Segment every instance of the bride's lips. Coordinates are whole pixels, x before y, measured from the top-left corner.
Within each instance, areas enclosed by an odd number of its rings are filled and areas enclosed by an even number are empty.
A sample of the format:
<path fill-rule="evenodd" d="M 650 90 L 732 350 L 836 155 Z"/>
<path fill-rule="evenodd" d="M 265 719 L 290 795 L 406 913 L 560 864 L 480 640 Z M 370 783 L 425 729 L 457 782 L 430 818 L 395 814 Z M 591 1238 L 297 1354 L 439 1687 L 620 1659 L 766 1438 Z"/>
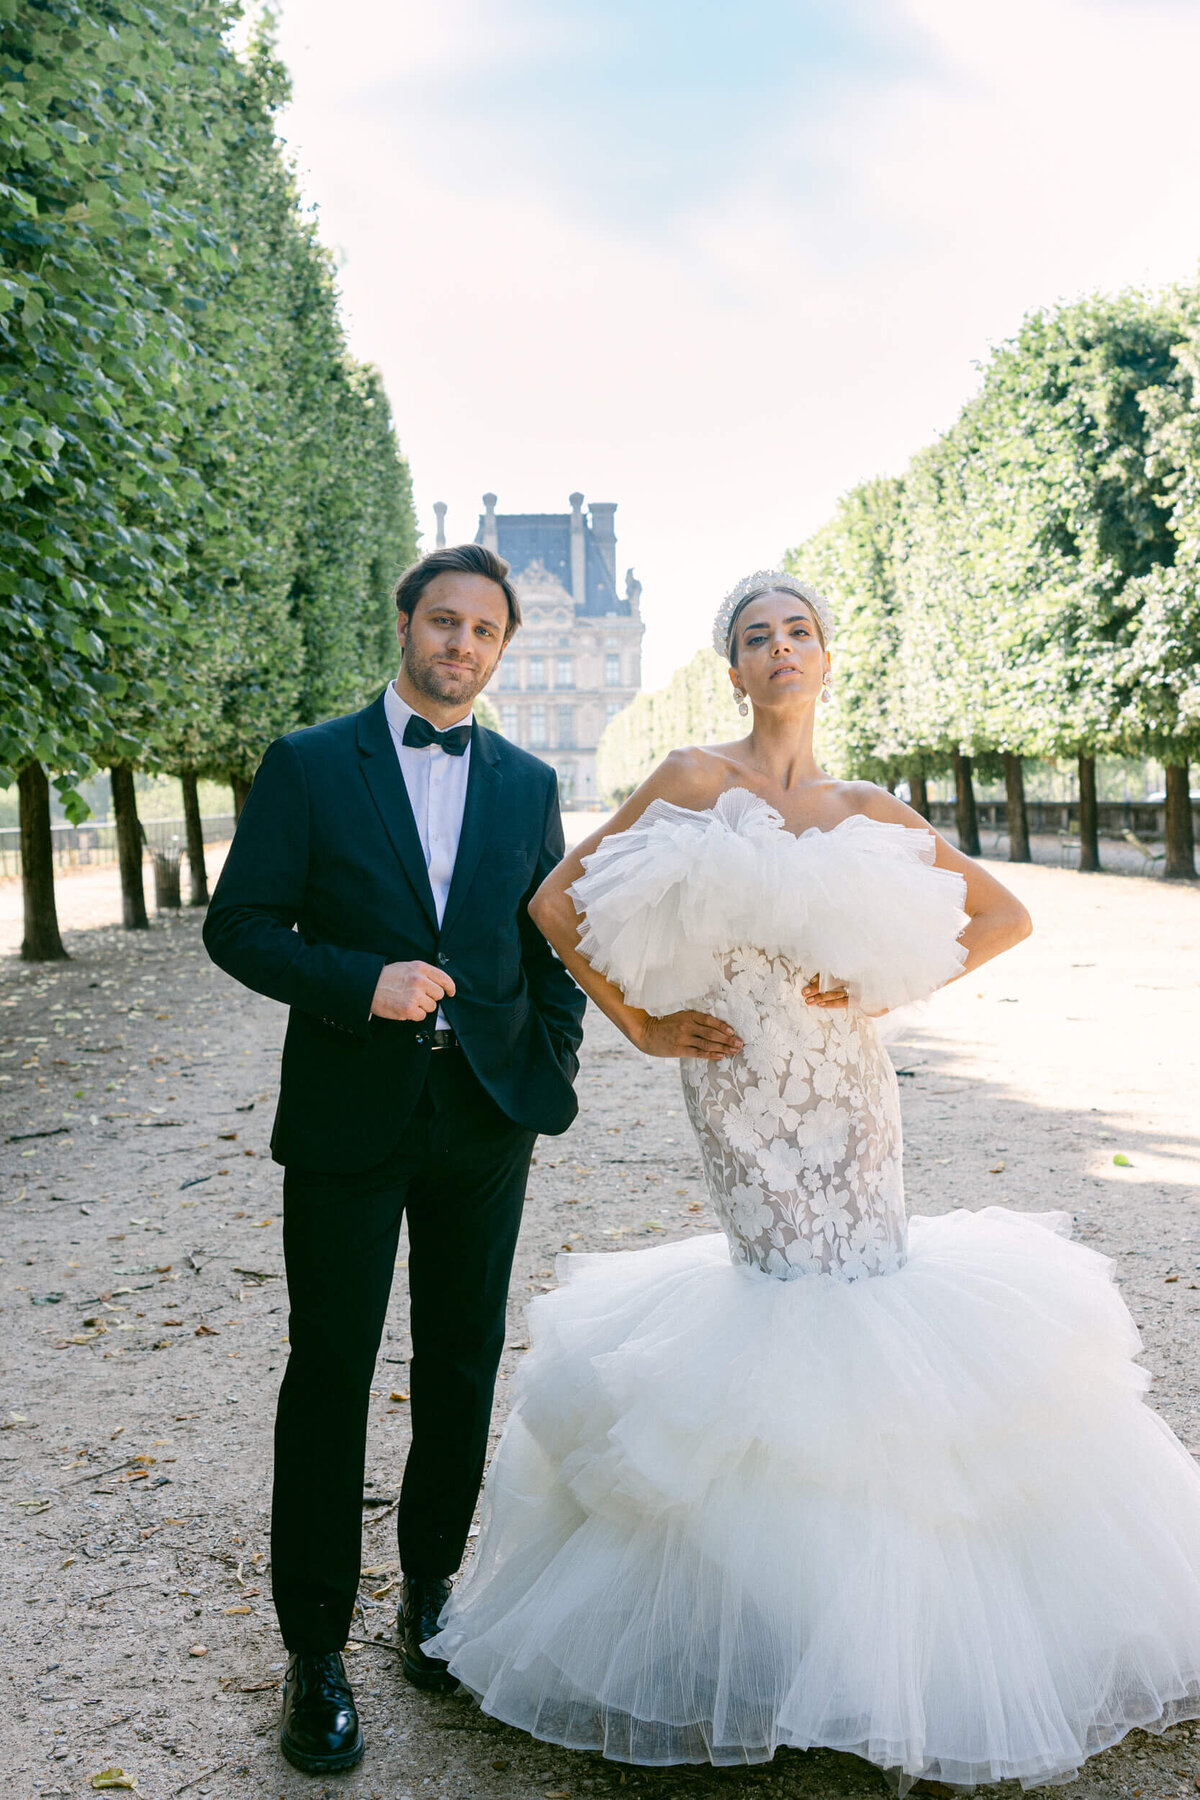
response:
<path fill-rule="evenodd" d="M 769 678 L 772 680 L 782 674 L 798 674 L 801 672 L 794 665 L 787 664 L 779 666 L 773 670 Z"/>

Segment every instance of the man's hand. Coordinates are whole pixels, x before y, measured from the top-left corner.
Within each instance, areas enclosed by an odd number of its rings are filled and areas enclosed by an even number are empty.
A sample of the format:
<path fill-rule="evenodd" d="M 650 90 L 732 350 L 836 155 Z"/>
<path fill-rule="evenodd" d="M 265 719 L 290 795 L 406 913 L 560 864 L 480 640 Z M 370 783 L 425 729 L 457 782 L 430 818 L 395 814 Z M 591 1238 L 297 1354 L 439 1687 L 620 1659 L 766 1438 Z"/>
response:
<path fill-rule="evenodd" d="M 380 973 L 371 1006 L 371 1014 L 393 1020 L 419 1021 L 436 1012 L 443 998 L 455 995 L 455 983 L 448 974 L 423 961 L 388 963 Z"/>
<path fill-rule="evenodd" d="M 649 1055 L 674 1058 L 684 1057 L 714 1060 L 734 1055 L 742 1049 L 742 1041 L 730 1026 L 715 1016 L 688 1010 L 658 1018 L 646 1015 L 632 1040 L 637 1048 Z"/>

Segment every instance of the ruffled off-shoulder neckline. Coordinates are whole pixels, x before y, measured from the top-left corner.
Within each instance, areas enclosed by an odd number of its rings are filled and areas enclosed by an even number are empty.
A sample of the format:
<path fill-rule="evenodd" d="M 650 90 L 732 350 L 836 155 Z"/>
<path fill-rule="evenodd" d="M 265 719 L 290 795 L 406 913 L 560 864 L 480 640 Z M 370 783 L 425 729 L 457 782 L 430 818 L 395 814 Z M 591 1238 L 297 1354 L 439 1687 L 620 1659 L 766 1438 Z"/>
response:
<path fill-rule="evenodd" d="M 758 825 L 780 833 L 798 844 L 818 838 L 832 838 L 864 828 L 889 835 L 896 841 L 896 833 L 919 841 L 922 847 L 928 846 L 930 857 L 935 849 L 934 834 L 930 826 L 910 826 L 899 821 L 878 820 L 863 812 L 851 813 L 831 827 L 810 826 L 801 831 L 792 830 L 778 808 L 748 787 L 739 784 L 724 789 L 710 808 L 689 808 L 657 797 L 628 829 L 635 830 L 644 823 L 649 824 L 668 817 L 705 821 L 716 820 L 735 832 Z"/>

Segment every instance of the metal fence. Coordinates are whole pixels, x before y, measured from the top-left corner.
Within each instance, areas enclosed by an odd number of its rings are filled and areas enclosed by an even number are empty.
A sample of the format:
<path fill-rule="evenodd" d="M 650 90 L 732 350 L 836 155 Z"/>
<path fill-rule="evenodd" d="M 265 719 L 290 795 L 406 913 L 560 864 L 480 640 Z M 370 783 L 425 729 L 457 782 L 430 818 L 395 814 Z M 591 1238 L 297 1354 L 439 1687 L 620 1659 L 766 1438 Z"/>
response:
<path fill-rule="evenodd" d="M 100 823 L 88 821 L 78 826 L 56 825 L 51 827 L 54 864 L 57 868 L 96 867 L 115 863 L 117 859 L 115 822 Z M 182 818 L 143 820 L 142 825 L 146 847 L 150 850 L 175 845 L 182 849 L 186 842 L 186 825 Z M 21 872 L 20 827 L 0 828 L 0 876 L 19 876 Z M 231 813 L 205 817 L 202 822 L 204 842 L 228 841 L 234 835 L 235 815 Z"/>
<path fill-rule="evenodd" d="M 1101 801 L 1097 803 L 1098 825 L 1101 834 L 1118 837 L 1129 831 L 1143 840 L 1162 842 L 1165 834 L 1165 807 L 1162 802 L 1129 800 L 1117 802 Z M 1026 804 L 1028 828 L 1033 835 L 1079 832 L 1079 802 L 1028 800 Z M 1004 800 L 980 801 L 976 806 L 980 828 L 1007 831 L 1007 810 Z M 953 800 L 931 802 L 929 811 L 934 825 L 954 825 L 955 805 Z M 1192 806 L 1194 822 L 1200 827 L 1200 804 L 1193 798 Z"/>

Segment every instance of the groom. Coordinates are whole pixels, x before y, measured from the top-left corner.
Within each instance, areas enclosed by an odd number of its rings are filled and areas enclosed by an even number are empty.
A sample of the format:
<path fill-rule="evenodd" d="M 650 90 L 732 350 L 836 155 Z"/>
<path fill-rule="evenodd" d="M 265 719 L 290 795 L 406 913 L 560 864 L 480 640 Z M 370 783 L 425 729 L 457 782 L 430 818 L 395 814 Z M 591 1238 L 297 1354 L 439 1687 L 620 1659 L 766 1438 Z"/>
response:
<path fill-rule="evenodd" d="M 290 1303 L 290 1352 L 276 1419 L 272 1538 L 273 1596 L 289 1654 L 280 1746 L 295 1767 L 321 1774 L 358 1763 L 364 1744 L 340 1653 L 350 1628 L 360 1571 L 362 1490 L 369 1393 L 389 1297 L 402 1217 L 407 1216 L 413 1357 L 409 1379 L 413 1434 L 398 1507 L 403 1670 L 418 1687 L 454 1687 L 444 1664 L 423 1654 L 462 1556 L 482 1477 L 496 1370 L 504 1339 L 507 1290 L 535 1134 L 563 1132 L 571 1124 L 584 998 L 527 917 L 527 902 L 564 851 L 554 771 L 472 720 L 471 709 L 521 620 L 506 561 L 474 543 L 432 552 L 402 575 L 396 590 L 401 666 L 396 680 L 365 710 L 287 735 L 267 749 L 206 918 L 204 941 L 213 960 L 248 987 L 290 1006 L 271 1153 L 284 1167 L 284 1252 Z"/>

